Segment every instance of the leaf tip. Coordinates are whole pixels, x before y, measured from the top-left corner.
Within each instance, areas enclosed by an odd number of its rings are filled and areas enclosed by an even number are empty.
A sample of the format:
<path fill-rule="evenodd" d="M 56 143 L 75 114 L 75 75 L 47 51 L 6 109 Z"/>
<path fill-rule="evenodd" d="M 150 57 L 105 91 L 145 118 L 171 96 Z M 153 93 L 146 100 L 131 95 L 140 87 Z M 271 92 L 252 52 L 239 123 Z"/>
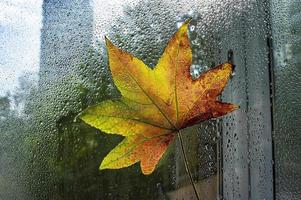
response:
<path fill-rule="evenodd" d="M 105 169 L 107 169 L 107 168 L 104 163 L 103 161 L 99 167 L 100 172 L 101 171 Z"/>
<path fill-rule="evenodd" d="M 153 173 L 154 169 L 151 170 L 147 170 L 141 167 L 142 173 L 145 175 L 149 175 Z"/>
<path fill-rule="evenodd" d="M 226 62 L 223 64 L 225 68 L 227 68 L 231 69 L 231 72 L 234 68 L 234 65 L 233 64 L 229 62 Z"/>
<path fill-rule="evenodd" d="M 147 176 L 153 173 L 151 172 L 146 172 L 142 171 L 143 174 Z"/>
<path fill-rule="evenodd" d="M 233 110 L 235 110 L 240 109 L 240 105 L 234 104 L 233 105 Z"/>
<path fill-rule="evenodd" d="M 229 104 L 230 106 L 230 112 L 232 112 L 236 110 L 240 109 L 240 105 L 234 104 Z"/>
<path fill-rule="evenodd" d="M 184 24 L 188 24 L 192 21 L 192 17 L 189 17 L 189 18 L 185 20 Z"/>
<path fill-rule="evenodd" d="M 189 18 L 180 26 L 179 31 L 181 31 L 182 30 L 186 32 L 190 23 L 192 19 L 193 18 Z"/>
<path fill-rule="evenodd" d="M 104 36 L 106 45 L 109 46 L 113 44 L 107 36 Z"/>

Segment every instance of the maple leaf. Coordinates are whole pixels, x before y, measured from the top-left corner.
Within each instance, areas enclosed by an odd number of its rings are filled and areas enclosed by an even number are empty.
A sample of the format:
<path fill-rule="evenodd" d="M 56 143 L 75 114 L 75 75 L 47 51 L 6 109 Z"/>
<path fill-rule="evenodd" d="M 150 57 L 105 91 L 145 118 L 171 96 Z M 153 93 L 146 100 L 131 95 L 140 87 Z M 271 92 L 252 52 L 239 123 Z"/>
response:
<path fill-rule="evenodd" d="M 129 166 L 139 162 L 143 173 L 147 175 L 153 172 L 157 164 L 169 145 L 173 140 L 179 130 L 206 120 L 224 115 L 238 108 L 238 106 L 228 103 L 224 103 L 217 100 L 218 97 L 227 83 L 232 71 L 232 65 L 229 63 L 222 64 L 204 73 L 198 79 L 193 80 L 190 74 L 190 67 L 192 63 L 192 53 L 187 31 L 189 22 L 187 20 L 172 37 L 154 69 L 150 68 L 140 60 L 132 55 L 116 47 L 106 37 L 106 43 L 108 51 L 110 68 L 114 82 L 122 96 L 119 100 L 108 100 L 87 108 L 80 114 L 80 118 L 88 124 L 109 134 L 116 134 L 124 136 L 124 140 L 115 147 L 103 160 L 100 166 L 100 170 L 105 169 L 117 169 Z"/>

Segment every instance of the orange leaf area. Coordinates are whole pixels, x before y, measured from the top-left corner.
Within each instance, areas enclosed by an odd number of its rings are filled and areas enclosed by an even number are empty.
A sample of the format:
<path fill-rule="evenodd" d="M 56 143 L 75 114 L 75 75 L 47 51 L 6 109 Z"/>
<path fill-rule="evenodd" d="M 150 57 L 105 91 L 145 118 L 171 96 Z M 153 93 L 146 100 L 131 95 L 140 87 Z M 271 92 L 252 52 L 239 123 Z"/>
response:
<path fill-rule="evenodd" d="M 222 116 L 238 108 L 238 106 L 228 103 L 224 103 L 217 100 L 226 85 L 234 67 L 229 63 L 222 64 L 204 73 L 198 79 L 193 80 L 190 74 L 190 67 L 192 63 L 192 53 L 187 31 L 189 24 L 187 20 L 172 37 L 164 51 L 155 68 L 151 69 L 139 59 L 115 46 L 107 38 L 106 41 L 108 51 L 110 68 L 114 82 L 123 97 L 117 100 L 108 100 L 87 108 L 80 114 L 80 118 L 88 124 L 109 134 L 118 134 L 124 136 L 124 140 L 109 153 L 101 163 L 100 170 L 105 169 L 117 169 L 130 166 L 139 161 L 143 174 L 150 174 L 154 171 L 157 164 L 169 145 L 173 140 L 179 130 L 206 120 Z"/>

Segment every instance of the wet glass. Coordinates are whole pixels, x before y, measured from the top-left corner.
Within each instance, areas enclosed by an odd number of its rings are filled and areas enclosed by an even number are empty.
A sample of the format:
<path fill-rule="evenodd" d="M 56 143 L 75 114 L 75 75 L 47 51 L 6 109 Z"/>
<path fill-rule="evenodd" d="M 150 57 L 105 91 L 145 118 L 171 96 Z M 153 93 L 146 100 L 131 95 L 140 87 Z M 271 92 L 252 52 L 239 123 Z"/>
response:
<path fill-rule="evenodd" d="M 301 138 L 300 134 L 301 122 L 299 118 L 300 114 L 301 82 L 301 62 L 300 58 L 301 32 L 301 2 L 290 0 L 285 1 L 275 1 L 271 4 L 272 12 L 271 18 L 272 20 L 273 40 L 274 76 L 274 88 L 275 93 L 274 104 L 274 131 L 275 183 L 276 199 L 283 200 L 292 199 L 300 199 L 301 193 L 300 191 L 301 171 L 300 165 L 301 161 L 300 153 L 301 149 Z"/>
<path fill-rule="evenodd" d="M 300 166 L 300 160 L 297 152 L 300 147 L 298 111 L 300 88 L 300 68 L 298 64 L 298 34 L 300 5 L 294 1 L 277 2 L 248 0 L 183 0 L 171 1 L 113 0 L 109 1 L 97 0 L 43 0 L 18 0 L 14 1 L 0 0 L 0 144 L 0 199 L 196 199 L 189 177 L 186 171 L 178 138 L 171 144 L 154 172 L 149 176 L 142 175 L 139 163 L 123 169 L 99 171 L 99 166 L 103 158 L 122 140 L 122 136 L 106 134 L 88 125 L 76 117 L 84 109 L 99 102 L 120 97 L 120 93 L 114 85 L 108 65 L 108 57 L 104 39 L 105 35 L 117 46 L 139 58 L 152 68 L 156 65 L 169 39 L 186 20 L 190 18 L 189 36 L 193 53 L 193 62 L 190 72 L 195 79 L 205 71 L 221 63 L 232 61 L 235 65 L 235 70 L 221 97 L 222 101 L 234 103 L 240 105 L 240 109 L 223 117 L 207 121 L 183 130 L 183 142 L 192 176 L 201 199 L 293 199 L 300 197 Z M 289 9 L 282 10 L 282 5 Z"/>

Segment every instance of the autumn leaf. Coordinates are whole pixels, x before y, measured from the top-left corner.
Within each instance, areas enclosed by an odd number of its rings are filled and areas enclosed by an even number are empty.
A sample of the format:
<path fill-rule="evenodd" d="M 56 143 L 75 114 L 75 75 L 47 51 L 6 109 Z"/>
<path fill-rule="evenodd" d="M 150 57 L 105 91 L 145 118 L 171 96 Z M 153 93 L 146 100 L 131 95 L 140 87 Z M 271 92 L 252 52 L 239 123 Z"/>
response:
<path fill-rule="evenodd" d="M 172 37 L 154 69 L 150 68 L 139 59 L 115 46 L 106 37 L 106 43 L 108 51 L 110 68 L 114 82 L 122 95 L 121 99 L 105 101 L 93 106 L 87 108 L 80 114 L 80 118 L 88 124 L 109 134 L 116 134 L 124 136 L 124 140 L 109 153 L 103 160 L 100 166 L 100 170 L 107 169 L 117 169 L 129 166 L 139 162 L 143 173 L 147 175 L 152 173 L 160 159 L 170 144 L 174 139 L 179 130 L 206 120 L 224 115 L 238 108 L 238 106 L 228 103 L 224 103 L 217 100 L 225 86 L 232 72 L 232 65 L 229 63 L 225 63 L 214 68 L 202 74 L 197 80 L 193 80 L 190 74 L 190 67 L 192 63 L 192 53 L 187 31 L 190 22 L 186 21 Z"/>

